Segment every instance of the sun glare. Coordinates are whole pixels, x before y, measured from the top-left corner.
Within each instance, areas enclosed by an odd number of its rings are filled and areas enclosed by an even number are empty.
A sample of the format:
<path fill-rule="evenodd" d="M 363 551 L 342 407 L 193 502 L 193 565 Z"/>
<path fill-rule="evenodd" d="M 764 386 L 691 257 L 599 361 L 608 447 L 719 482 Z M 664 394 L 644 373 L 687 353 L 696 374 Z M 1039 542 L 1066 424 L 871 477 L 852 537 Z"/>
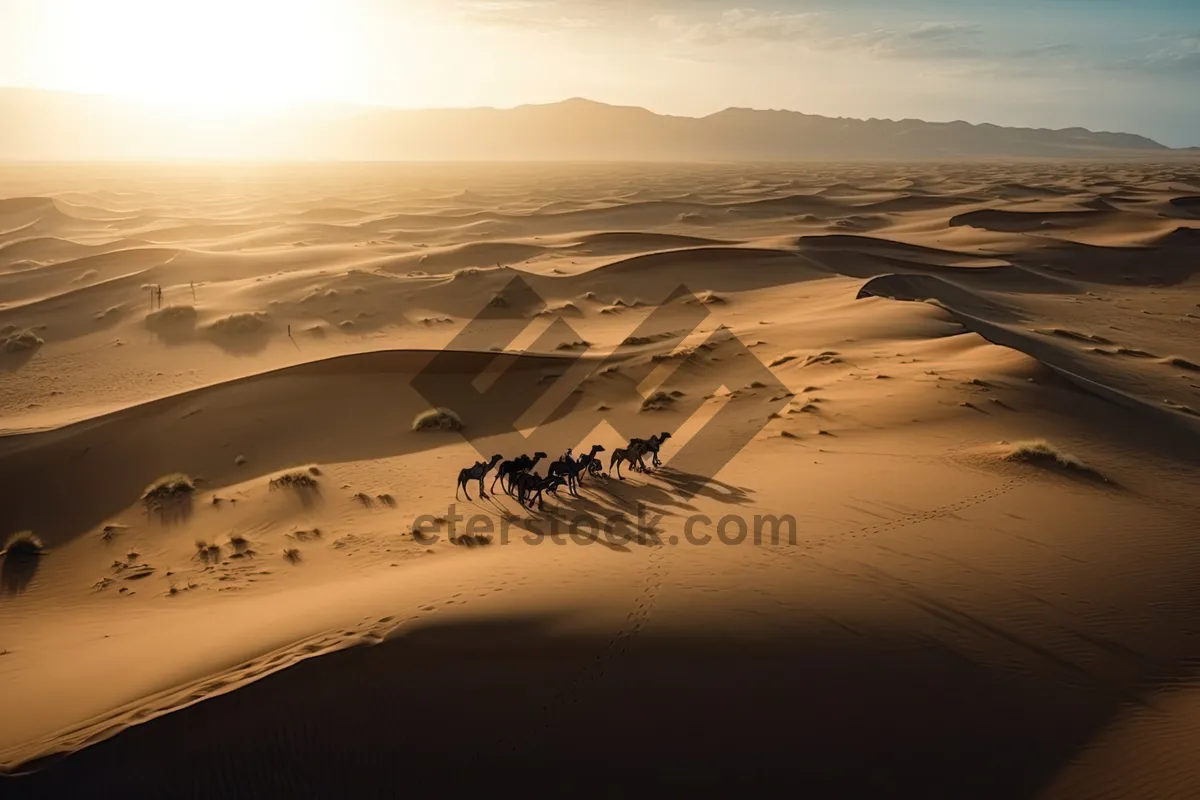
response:
<path fill-rule="evenodd" d="M 80 90 L 116 94 L 170 110 L 206 116 L 231 112 L 269 111 L 297 103 L 344 98 L 354 74 L 354 40 L 359 20 L 336 0 L 58 0 L 62 8 L 55 21 L 53 62 L 60 83 Z"/>

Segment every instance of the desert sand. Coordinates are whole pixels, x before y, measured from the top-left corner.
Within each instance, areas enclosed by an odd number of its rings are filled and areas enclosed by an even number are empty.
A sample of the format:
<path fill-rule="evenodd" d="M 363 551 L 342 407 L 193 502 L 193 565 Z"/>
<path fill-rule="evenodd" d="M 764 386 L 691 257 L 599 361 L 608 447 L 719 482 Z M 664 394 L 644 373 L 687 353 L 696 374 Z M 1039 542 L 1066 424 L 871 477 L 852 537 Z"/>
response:
<path fill-rule="evenodd" d="M 5 556 L 0 611 L 0 757 L 4 797 L 392 796 L 435 788 L 565 788 L 580 794 L 789 786 L 805 796 L 1194 797 L 1200 741 L 1200 282 L 1200 166 L 1178 160 L 806 166 L 632 165 L 8 166 L 0 175 L 0 537 L 31 530 L 43 551 Z M 665 430 L 661 468 L 596 476 L 530 510 L 501 492 L 455 500 L 458 471 L 498 455 L 579 453 L 598 443 L 605 474 L 614 449 Z M 694 519 L 794 517 L 796 536 L 699 541 L 685 527 Z M 412 429 L 431 403 L 413 384 L 435 362 L 434 389 L 452 387 L 463 431 Z M 180 472 L 193 489 L 165 507 L 142 500 L 149 485 Z M 565 532 L 578 513 L 626 522 L 618 537 Z M 447 519 L 456 513 L 495 525 L 478 540 Z M 1037 439 L 1061 457 L 1010 458 L 1019 444 Z M 495 316 L 464 347 L 456 336 L 479 314 Z M 467 389 L 484 373 L 505 391 Z M 436 519 L 431 537 L 413 529 L 423 514 Z M 689 297 L 657 309 L 682 284 Z"/>

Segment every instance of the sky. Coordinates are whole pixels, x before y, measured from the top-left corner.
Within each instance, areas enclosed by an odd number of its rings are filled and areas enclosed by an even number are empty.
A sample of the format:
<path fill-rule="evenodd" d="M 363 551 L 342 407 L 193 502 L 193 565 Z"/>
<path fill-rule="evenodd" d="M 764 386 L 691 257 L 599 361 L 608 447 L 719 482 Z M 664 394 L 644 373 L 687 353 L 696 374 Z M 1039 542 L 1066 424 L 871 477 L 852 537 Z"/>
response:
<path fill-rule="evenodd" d="M 673 114 L 700 116 L 731 107 L 788 109 L 830 116 L 976 122 L 1054 128 L 1074 126 L 1144 134 L 1172 146 L 1200 145 L 1200 0 L 597 0 L 0 0 L 0 85 L 120 94 L 176 110 L 241 109 L 246 113 L 290 103 L 368 104 L 405 107 L 510 106 L 579 97 Z"/>

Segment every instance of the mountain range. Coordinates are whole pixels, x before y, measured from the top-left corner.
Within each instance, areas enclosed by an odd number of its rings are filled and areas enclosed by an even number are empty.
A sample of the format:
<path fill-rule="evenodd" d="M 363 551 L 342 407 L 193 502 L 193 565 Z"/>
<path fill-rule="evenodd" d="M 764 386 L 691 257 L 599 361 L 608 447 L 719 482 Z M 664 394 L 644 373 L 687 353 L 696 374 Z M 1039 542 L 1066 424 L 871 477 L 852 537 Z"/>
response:
<path fill-rule="evenodd" d="M 731 108 L 703 117 L 668 116 L 637 107 L 617 106 L 576 98 L 556 103 L 509 108 L 454 108 L 410 110 L 361 106 L 313 107 L 248 120 L 174 117 L 110 97 L 28 89 L 0 89 L 0 160 L 74 161 L 208 157 L 376 161 L 438 160 L 697 161 L 765 161 L 1147 156 L 1185 153 L 1136 134 L 1092 131 L 1077 127 L 1054 130 L 952 122 L 834 118 L 789 111 Z"/>

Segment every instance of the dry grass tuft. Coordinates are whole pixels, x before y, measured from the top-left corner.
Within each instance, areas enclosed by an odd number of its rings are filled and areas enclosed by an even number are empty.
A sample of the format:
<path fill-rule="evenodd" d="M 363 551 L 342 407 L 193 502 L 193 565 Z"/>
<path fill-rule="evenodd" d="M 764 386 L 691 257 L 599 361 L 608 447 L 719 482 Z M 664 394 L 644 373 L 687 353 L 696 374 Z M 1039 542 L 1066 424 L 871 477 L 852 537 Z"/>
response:
<path fill-rule="evenodd" d="M 1018 442 L 1012 445 L 1004 459 L 1011 461 L 1020 461 L 1034 463 L 1055 463 L 1061 466 L 1076 469 L 1082 469 L 1085 465 L 1076 457 L 1062 451 L 1042 438 Z"/>
<path fill-rule="evenodd" d="M 211 544 L 204 540 L 198 540 L 195 542 L 196 548 L 196 554 L 194 557 L 206 564 L 215 564 L 220 563 L 222 554 L 220 546 L 216 544 Z"/>
<path fill-rule="evenodd" d="M 6 540 L 4 548 L 0 551 L 0 555 L 11 558 L 25 558 L 41 556 L 46 552 L 41 538 L 29 530 L 14 533 Z"/>
<path fill-rule="evenodd" d="M 156 506 L 166 502 L 176 501 L 191 496 L 195 490 L 195 482 L 191 477 L 183 473 L 175 473 L 158 479 L 147 487 L 142 497 L 143 502 L 150 506 Z"/>
<path fill-rule="evenodd" d="M 447 431 L 461 431 L 464 426 L 462 421 L 458 414 L 448 408 L 436 408 L 418 414 L 414 419 L 412 426 L 412 431 L 432 431 L 436 430 Z"/>
<path fill-rule="evenodd" d="M 216 320 L 207 326 L 207 330 L 213 334 L 220 336 L 242 336 L 256 333 L 267 327 L 270 323 L 270 316 L 264 312 L 252 312 L 238 313 Z"/>
<path fill-rule="evenodd" d="M 300 551 L 296 548 L 286 548 L 283 552 L 284 559 L 293 564 L 299 563 L 302 559 L 301 558 Z"/>
<path fill-rule="evenodd" d="M 674 405 L 677 399 L 671 395 L 662 391 L 656 391 L 649 397 L 643 400 L 640 408 L 644 411 L 651 411 L 664 410 Z"/>
<path fill-rule="evenodd" d="M 11 354 L 29 352 L 35 350 L 44 344 L 44 340 L 31 331 L 12 332 L 0 338 L 0 353 Z"/>
<path fill-rule="evenodd" d="M 1005 461 L 1025 463 L 1040 466 L 1065 469 L 1077 474 L 1108 482 L 1105 477 L 1073 455 L 1064 451 L 1043 439 L 1035 439 L 1013 443 L 1004 457 Z"/>
<path fill-rule="evenodd" d="M 292 488 L 298 491 L 316 491 L 319 487 L 317 480 L 308 472 L 295 471 L 284 474 L 270 480 L 268 487 L 272 490 L 283 488 Z"/>
<path fill-rule="evenodd" d="M 693 299 L 687 302 L 691 304 L 710 305 L 723 304 L 727 302 L 724 297 L 710 290 L 701 293 Z"/>
<path fill-rule="evenodd" d="M 480 534 L 464 534 L 453 539 L 454 544 L 471 548 L 490 545 L 493 541 L 491 536 Z"/>

